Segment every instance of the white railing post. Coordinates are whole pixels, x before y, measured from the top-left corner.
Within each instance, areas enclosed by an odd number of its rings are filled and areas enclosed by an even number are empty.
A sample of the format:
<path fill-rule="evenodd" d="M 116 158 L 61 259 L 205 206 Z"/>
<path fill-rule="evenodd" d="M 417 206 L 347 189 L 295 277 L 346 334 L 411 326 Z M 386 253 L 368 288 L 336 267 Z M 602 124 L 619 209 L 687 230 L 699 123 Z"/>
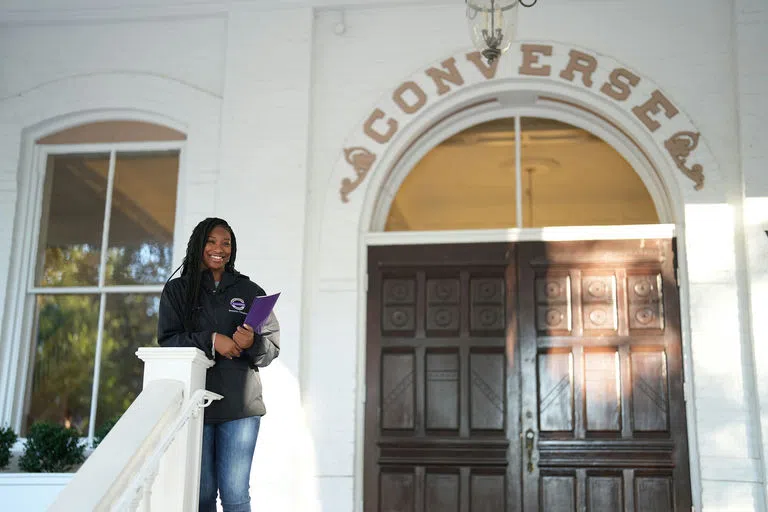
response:
<path fill-rule="evenodd" d="M 200 414 L 194 414 L 179 432 L 163 458 L 151 492 L 151 509 L 161 511 L 189 511 L 198 509 L 201 449 L 203 422 L 202 410 Z M 173 379 L 184 383 L 184 402 L 191 399 L 197 390 L 205 388 L 206 370 L 215 364 L 197 348 L 165 348 L 152 347 L 138 349 L 137 354 L 145 363 L 143 386 L 157 379 Z"/>

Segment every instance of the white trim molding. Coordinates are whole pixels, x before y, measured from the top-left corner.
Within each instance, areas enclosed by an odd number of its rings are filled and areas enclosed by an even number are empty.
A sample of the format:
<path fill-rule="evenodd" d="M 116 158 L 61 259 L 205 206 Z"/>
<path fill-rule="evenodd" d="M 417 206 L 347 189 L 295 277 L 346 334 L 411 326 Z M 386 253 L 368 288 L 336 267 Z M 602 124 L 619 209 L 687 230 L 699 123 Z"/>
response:
<path fill-rule="evenodd" d="M 444 231 L 417 231 L 368 233 L 363 236 L 367 246 L 388 245 L 435 244 L 547 241 L 610 240 L 635 239 L 652 239 L 673 238 L 675 234 L 675 224 L 656 224 L 650 225 L 588 226 L 547 227 L 541 228 L 503 229 Z"/>

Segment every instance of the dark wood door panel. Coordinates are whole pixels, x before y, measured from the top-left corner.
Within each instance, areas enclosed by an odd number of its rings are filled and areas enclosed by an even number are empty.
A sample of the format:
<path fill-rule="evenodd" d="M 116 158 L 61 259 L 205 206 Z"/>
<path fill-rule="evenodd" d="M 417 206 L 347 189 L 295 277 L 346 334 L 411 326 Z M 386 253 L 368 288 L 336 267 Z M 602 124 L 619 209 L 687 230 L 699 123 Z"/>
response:
<path fill-rule="evenodd" d="M 365 511 L 493 511 L 520 510 L 519 474 L 509 462 L 520 458 L 510 440 L 517 437 L 519 387 L 508 367 L 508 344 L 516 338 L 510 327 L 514 303 L 509 301 L 515 277 L 509 246 L 504 244 L 379 247 L 369 249 L 369 283 L 367 369 Z"/>
<path fill-rule="evenodd" d="M 441 467 L 432 467 L 420 465 L 411 467 L 383 467 L 380 473 L 380 506 L 377 510 L 381 512 L 411 512 L 421 510 L 429 512 L 459 512 L 463 510 L 469 510 L 473 512 L 497 512 L 508 510 L 507 495 L 508 482 L 505 468 Z"/>
<path fill-rule="evenodd" d="M 369 248 L 369 278 L 364 500 L 366 512 L 397 511 L 620 511 L 691 510 L 678 303 L 671 240 L 615 241 L 379 247 Z"/>
<path fill-rule="evenodd" d="M 690 492 L 678 304 L 674 275 L 672 246 L 670 240 L 631 240 L 625 241 L 541 243 L 522 244 L 518 247 L 519 277 L 519 344 L 522 355 L 522 405 L 524 413 L 522 429 L 535 441 L 526 445 L 526 455 L 531 462 L 523 476 L 525 510 L 657 510 L 690 511 Z"/>
<path fill-rule="evenodd" d="M 637 512 L 672 512 L 681 510 L 675 503 L 673 477 L 671 472 L 644 473 L 636 470 L 590 470 L 582 469 L 568 472 L 542 471 L 539 483 L 539 510 L 549 512 L 575 512 L 579 511 L 600 512 L 628 511 Z"/>

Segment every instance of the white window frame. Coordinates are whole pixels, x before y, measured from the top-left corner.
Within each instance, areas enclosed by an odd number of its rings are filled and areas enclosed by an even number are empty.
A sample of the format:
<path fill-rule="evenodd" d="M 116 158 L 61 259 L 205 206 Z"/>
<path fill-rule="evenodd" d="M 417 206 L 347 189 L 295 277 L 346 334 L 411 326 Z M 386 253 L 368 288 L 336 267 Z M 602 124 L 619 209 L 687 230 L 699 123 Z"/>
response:
<path fill-rule="evenodd" d="M 107 255 L 107 247 L 115 165 L 118 153 L 144 153 L 166 151 L 178 151 L 179 163 L 176 193 L 176 209 L 174 223 L 174 243 L 179 230 L 181 190 L 184 177 L 186 140 L 173 141 L 44 145 L 34 143 L 31 161 L 26 165 L 22 162 L 21 168 L 30 174 L 22 183 L 18 196 L 17 221 L 14 231 L 15 243 L 9 273 L 11 284 L 7 294 L 3 338 L 11 343 L 2 370 L 0 384 L 6 385 L 3 408 L 0 412 L 0 423 L 11 426 L 16 432 L 20 432 L 23 420 L 28 383 L 32 376 L 31 360 L 34 344 L 31 338 L 34 331 L 35 300 L 38 295 L 71 294 L 99 295 L 100 302 L 92 384 L 90 418 L 95 418 L 98 395 L 104 318 L 107 294 L 122 293 L 136 293 L 157 294 L 163 290 L 163 284 L 145 285 L 105 285 L 103 269 Z M 73 287 L 38 287 L 34 283 L 43 210 L 44 192 L 49 157 L 69 154 L 102 154 L 110 156 L 107 193 L 101 244 L 99 283 L 95 286 Z M 91 446 L 95 431 L 95 422 L 89 421 L 87 441 Z M 175 253 L 171 261 L 176 261 Z M 176 244 L 172 243 L 173 253 Z"/>

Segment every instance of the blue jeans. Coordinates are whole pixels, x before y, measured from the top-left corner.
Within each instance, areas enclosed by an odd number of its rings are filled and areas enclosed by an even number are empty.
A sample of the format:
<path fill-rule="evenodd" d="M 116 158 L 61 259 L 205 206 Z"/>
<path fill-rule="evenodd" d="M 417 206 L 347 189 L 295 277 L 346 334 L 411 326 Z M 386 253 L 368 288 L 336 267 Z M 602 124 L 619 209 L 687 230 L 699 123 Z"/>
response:
<path fill-rule="evenodd" d="M 246 418 L 215 424 L 205 424 L 203 428 L 199 512 L 216 512 L 217 491 L 219 491 L 224 512 L 251 512 L 249 489 L 250 471 L 261 419 L 258 415 Z"/>

